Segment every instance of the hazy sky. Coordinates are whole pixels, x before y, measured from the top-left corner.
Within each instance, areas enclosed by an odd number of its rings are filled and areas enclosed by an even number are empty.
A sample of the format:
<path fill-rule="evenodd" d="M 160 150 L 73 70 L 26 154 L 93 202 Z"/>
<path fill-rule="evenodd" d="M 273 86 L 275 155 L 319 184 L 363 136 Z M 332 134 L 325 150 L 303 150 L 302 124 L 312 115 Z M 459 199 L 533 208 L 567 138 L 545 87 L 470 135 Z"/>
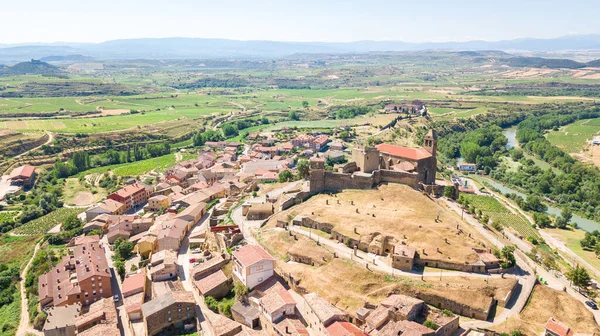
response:
<path fill-rule="evenodd" d="M 564 35 L 600 33 L 600 21 L 597 16 L 600 11 L 600 1 L 468 0 L 386 0 L 300 0 L 296 1 L 286 0 L 100 0 L 3 0 L 0 4 L 0 43 L 45 42 L 65 41 L 76 42 L 99 42 L 112 39 L 150 37 L 197 37 L 251 40 L 310 41 L 398 40 L 414 42 L 462 41 L 475 39 L 496 40 L 524 37 L 550 38 Z"/>

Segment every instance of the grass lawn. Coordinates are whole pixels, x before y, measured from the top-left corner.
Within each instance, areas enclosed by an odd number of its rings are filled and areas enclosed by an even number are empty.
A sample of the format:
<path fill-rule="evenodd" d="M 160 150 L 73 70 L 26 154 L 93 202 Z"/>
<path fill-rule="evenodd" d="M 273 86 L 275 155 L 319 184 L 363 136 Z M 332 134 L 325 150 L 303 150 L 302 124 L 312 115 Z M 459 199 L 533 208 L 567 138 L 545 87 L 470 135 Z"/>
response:
<path fill-rule="evenodd" d="M 584 250 L 579 243 L 581 239 L 583 239 L 585 235 L 585 231 L 577 229 L 572 230 L 550 229 L 543 229 L 548 233 L 564 242 L 567 247 L 598 270 L 600 270 L 600 259 L 598 259 L 593 251 Z"/>

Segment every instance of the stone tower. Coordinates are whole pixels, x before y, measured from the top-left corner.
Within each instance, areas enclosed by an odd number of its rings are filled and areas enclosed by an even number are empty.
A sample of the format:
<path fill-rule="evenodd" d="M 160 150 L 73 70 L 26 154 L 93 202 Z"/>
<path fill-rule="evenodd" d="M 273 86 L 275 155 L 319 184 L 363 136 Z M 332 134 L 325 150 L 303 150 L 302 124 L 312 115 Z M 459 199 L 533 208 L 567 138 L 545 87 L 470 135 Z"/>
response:
<path fill-rule="evenodd" d="M 325 159 L 317 157 L 313 157 L 309 159 L 309 170 L 310 192 L 311 194 L 322 193 L 325 189 Z"/>
<path fill-rule="evenodd" d="M 436 156 L 437 146 L 437 136 L 436 132 L 432 129 L 430 129 L 427 134 L 424 138 L 424 145 L 423 147 L 435 157 Z"/>
<path fill-rule="evenodd" d="M 380 156 L 379 151 L 375 148 L 366 147 L 364 148 L 353 148 L 352 153 L 352 161 L 356 162 L 357 166 L 361 172 L 367 173 L 371 173 L 374 171 L 379 169 L 380 163 Z"/>

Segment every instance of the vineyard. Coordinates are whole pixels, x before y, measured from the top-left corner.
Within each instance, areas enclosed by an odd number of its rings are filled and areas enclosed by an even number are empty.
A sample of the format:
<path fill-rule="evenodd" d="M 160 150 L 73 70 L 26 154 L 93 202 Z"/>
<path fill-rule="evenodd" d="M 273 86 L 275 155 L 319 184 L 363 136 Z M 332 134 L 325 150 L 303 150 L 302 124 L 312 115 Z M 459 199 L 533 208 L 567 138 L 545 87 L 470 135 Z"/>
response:
<path fill-rule="evenodd" d="M 511 227 L 521 235 L 527 237 L 531 236 L 541 240 L 539 233 L 528 221 L 528 220 L 519 214 L 514 214 L 497 200 L 497 199 L 491 196 L 469 195 L 463 193 L 463 197 L 469 200 L 469 204 L 473 205 L 476 209 L 481 210 L 482 214 L 487 215 L 490 219 L 492 223 L 497 223 L 505 227 Z"/>
<path fill-rule="evenodd" d="M 59 209 L 39 218 L 24 224 L 21 226 L 13 230 L 13 233 L 17 235 L 32 235 L 43 234 L 50 229 L 60 223 L 68 216 L 73 214 L 77 215 L 83 211 L 82 209 L 74 208 L 61 208 Z"/>

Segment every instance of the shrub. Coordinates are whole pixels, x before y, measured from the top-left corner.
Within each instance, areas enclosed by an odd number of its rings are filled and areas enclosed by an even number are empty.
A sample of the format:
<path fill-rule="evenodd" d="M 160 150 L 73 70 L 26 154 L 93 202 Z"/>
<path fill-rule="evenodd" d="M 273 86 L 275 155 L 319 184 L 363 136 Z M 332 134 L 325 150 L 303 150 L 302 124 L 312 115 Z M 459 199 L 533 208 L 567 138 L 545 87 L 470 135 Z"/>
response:
<path fill-rule="evenodd" d="M 434 321 L 428 320 L 424 322 L 423 325 L 424 326 L 431 329 L 436 330 L 438 329 L 438 326 L 433 322 Z"/>

